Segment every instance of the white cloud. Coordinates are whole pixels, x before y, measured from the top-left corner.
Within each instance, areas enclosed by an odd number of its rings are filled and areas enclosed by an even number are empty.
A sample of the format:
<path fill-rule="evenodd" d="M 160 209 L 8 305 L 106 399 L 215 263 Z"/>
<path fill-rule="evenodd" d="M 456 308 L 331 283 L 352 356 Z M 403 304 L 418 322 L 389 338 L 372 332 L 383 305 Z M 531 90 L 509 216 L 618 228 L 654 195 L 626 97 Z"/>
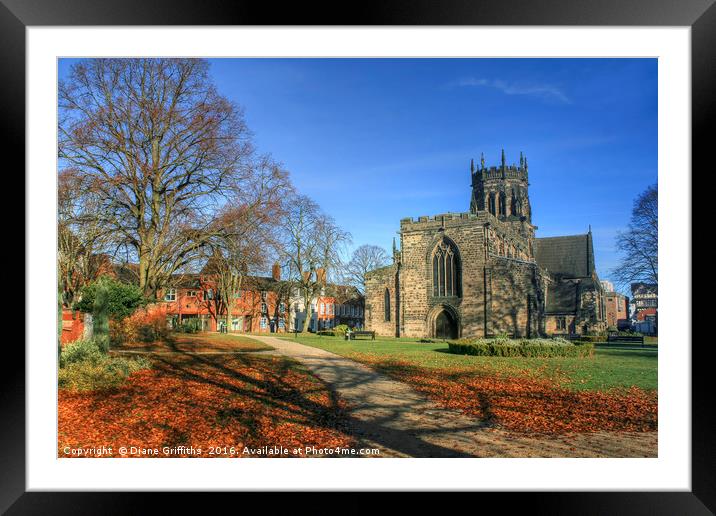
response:
<path fill-rule="evenodd" d="M 524 95 L 536 97 L 542 100 L 566 104 L 571 104 L 571 100 L 556 86 L 549 84 L 515 82 L 511 82 L 495 79 L 490 80 L 481 78 L 466 78 L 455 83 L 461 87 L 489 87 L 494 88 L 508 95 Z"/>

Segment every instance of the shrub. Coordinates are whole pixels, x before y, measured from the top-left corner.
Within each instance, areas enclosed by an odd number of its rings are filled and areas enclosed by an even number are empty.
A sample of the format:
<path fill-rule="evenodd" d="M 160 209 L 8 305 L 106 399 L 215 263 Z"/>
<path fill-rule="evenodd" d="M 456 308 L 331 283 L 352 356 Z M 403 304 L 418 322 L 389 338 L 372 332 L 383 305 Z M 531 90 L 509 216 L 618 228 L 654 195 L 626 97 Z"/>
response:
<path fill-rule="evenodd" d="M 126 377 L 121 371 L 111 367 L 107 367 L 109 360 L 97 362 L 83 361 L 69 364 L 65 367 L 59 369 L 58 376 L 58 384 L 59 388 L 71 390 L 98 390 L 111 388 L 119 386 L 125 381 Z"/>
<path fill-rule="evenodd" d="M 58 386 L 63 389 L 78 390 L 98 390 L 116 387 L 122 384 L 130 374 L 136 371 L 151 368 L 151 362 L 145 357 L 128 358 L 122 357 L 112 357 L 102 352 L 98 343 L 94 340 L 84 340 L 68 344 L 62 351 L 60 358 L 60 367 L 58 373 Z"/>
<path fill-rule="evenodd" d="M 333 328 L 333 333 L 337 336 L 345 336 L 345 334 L 348 329 L 348 325 L 344 324 L 340 324 Z"/>
<path fill-rule="evenodd" d="M 604 342 L 607 340 L 607 336 L 597 335 L 581 335 L 578 340 L 581 342 L 589 342 L 593 343 Z"/>
<path fill-rule="evenodd" d="M 124 283 L 107 276 L 104 276 L 81 289 L 80 294 L 80 301 L 74 304 L 74 308 L 81 311 L 94 313 L 97 308 L 96 299 L 100 293 L 100 301 L 108 317 L 115 320 L 121 320 L 133 314 L 137 308 L 146 306 L 147 302 L 139 286 Z"/>
<path fill-rule="evenodd" d="M 190 319 L 184 320 L 181 324 L 176 327 L 176 331 L 182 333 L 193 334 L 199 332 L 201 329 L 201 320 L 194 318 Z"/>
<path fill-rule="evenodd" d="M 486 356 L 511 357 L 583 357 L 592 356 L 594 348 L 592 343 L 575 344 L 564 339 L 510 339 L 501 338 L 497 339 L 478 339 L 472 340 L 464 339 L 448 343 L 450 352 L 456 354 Z"/>
<path fill-rule="evenodd" d="M 148 369 L 151 368 L 151 362 L 145 357 L 138 356 L 133 358 L 118 357 L 114 357 L 108 361 L 106 368 L 112 372 L 120 372 L 125 378 L 134 372 L 144 369 Z"/>
<path fill-rule="evenodd" d="M 130 316 L 120 321 L 112 321 L 111 326 L 111 339 L 113 343 L 126 342 L 153 342 L 167 339 L 170 332 L 167 320 L 166 306 L 158 305 L 145 308 L 141 308 L 137 310 Z"/>
<path fill-rule="evenodd" d="M 622 331 L 616 332 L 618 336 L 642 336 L 643 334 L 639 332 L 629 330 L 627 331 Z"/>
<path fill-rule="evenodd" d="M 61 368 L 74 363 L 83 362 L 96 363 L 102 361 L 105 357 L 97 342 L 93 339 L 87 340 L 78 340 L 68 344 L 61 350 L 59 363 Z"/>
<path fill-rule="evenodd" d="M 320 336 L 337 336 L 337 334 L 332 330 L 320 330 L 315 333 Z"/>

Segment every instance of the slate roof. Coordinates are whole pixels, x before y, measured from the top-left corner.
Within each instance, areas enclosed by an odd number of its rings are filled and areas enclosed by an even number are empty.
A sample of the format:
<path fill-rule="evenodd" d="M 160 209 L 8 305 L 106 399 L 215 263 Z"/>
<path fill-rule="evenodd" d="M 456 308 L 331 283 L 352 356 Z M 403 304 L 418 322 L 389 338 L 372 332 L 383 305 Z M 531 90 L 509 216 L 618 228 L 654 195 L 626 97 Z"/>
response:
<path fill-rule="evenodd" d="M 595 268 L 591 232 L 587 234 L 541 238 L 535 239 L 534 250 L 536 261 L 539 266 L 548 270 L 551 275 L 566 278 L 590 277 Z"/>

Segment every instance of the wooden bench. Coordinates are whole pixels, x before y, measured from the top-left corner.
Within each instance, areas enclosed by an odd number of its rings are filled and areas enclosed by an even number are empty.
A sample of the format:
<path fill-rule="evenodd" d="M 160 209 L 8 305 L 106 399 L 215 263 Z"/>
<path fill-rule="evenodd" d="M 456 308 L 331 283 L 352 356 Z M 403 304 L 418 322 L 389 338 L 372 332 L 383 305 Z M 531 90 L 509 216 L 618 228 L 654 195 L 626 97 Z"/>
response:
<path fill-rule="evenodd" d="M 362 336 L 370 336 L 371 340 L 375 340 L 375 332 L 373 331 L 352 331 L 350 334 L 350 340 L 353 340 L 357 338 L 355 337 Z"/>
<path fill-rule="evenodd" d="M 608 343 L 614 342 L 631 343 L 637 343 L 643 346 L 644 344 L 644 335 L 634 336 L 626 336 L 622 335 L 610 334 L 607 338 Z"/>

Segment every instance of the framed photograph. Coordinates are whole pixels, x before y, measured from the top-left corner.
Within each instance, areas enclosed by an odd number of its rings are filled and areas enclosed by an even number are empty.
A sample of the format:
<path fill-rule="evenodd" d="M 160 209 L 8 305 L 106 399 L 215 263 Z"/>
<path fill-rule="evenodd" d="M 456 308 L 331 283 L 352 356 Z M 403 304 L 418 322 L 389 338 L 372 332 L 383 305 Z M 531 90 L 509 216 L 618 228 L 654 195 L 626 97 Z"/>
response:
<path fill-rule="evenodd" d="M 716 9 L 709 0 L 656 6 L 646 2 L 520 2 L 363 5 L 350 20 L 304 9 L 270 12 L 245 3 L 210 10 L 192 2 L 110 3 L 0 0 L 3 66 L 2 100 L 8 152 L 25 148 L 26 208 L 26 353 L 7 346 L 14 365 L 4 379 L 1 509 L 10 513 L 123 511 L 151 491 L 415 491 L 532 492 L 548 512 L 710 514 L 716 506 L 706 348 L 692 345 L 691 258 L 692 169 L 707 166 L 706 126 L 713 117 Z"/>

